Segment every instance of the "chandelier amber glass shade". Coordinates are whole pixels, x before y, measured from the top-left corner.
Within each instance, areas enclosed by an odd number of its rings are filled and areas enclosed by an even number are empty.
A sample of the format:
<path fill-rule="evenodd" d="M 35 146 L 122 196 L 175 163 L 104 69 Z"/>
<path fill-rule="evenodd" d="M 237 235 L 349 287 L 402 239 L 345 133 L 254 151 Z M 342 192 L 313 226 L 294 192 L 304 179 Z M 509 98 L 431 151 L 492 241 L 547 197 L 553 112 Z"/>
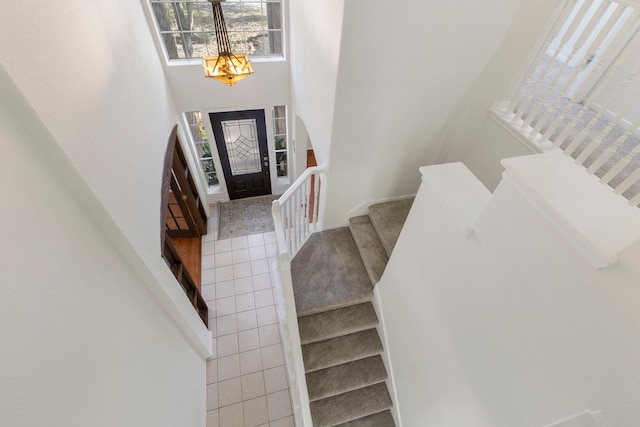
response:
<path fill-rule="evenodd" d="M 213 78 L 230 86 L 235 84 L 240 80 L 253 73 L 252 65 L 246 54 L 229 54 L 225 55 L 203 57 L 203 66 L 206 77 Z"/>
<path fill-rule="evenodd" d="M 217 56 L 209 56 L 203 58 L 203 66 L 206 77 L 210 77 L 229 85 L 233 85 L 238 81 L 253 73 L 252 65 L 246 53 L 233 54 L 231 50 L 230 43 L 222 11 L 221 2 L 226 0 L 209 0 L 212 4 L 212 8 L 216 39 L 219 55 Z"/>

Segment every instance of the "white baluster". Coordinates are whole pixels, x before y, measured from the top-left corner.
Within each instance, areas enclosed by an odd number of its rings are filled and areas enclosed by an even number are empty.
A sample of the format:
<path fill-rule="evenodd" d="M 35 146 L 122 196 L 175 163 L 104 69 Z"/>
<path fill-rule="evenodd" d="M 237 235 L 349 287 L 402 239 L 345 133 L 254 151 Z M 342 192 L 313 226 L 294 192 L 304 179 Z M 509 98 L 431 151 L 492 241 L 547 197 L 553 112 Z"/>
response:
<path fill-rule="evenodd" d="M 290 253 L 294 254 L 297 252 L 297 248 L 295 244 L 295 231 L 293 223 L 293 210 L 292 201 L 290 197 L 287 201 L 287 207 L 288 227 L 290 235 L 289 238 L 291 249 Z"/>
<path fill-rule="evenodd" d="M 638 116 L 633 124 L 619 137 L 614 142 L 611 147 L 605 150 L 587 169 L 589 173 L 595 173 L 617 150 L 622 144 L 631 134 L 633 130 L 640 126 L 640 116 Z M 595 150 L 601 143 L 604 136 L 602 131 L 595 140 L 586 147 L 581 154 L 576 160 L 577 164 L 582 164 Z M 637 71 L 640 71 L 639 67 Z"/>
<path fill-rule="evenodd" d="M 304 215 L 303 217 L 304 221 L 304 225 L 305 239 L 310 234 L 309 230 L 310 216 L 309 211 L 310 207 L 311 187 L 311 176 L 305 183 L 305 194 L 304 211 Z"/>
<path fill-rule="evenodd" d="M 619 173 L 629 164 L 636 155 L 640 154 L 640 145 L 636 145 L 628 154 L 617 162 L 600 180 L 602 183 L 607 184 Z M 614 154 L 609 154 L 608 158 L 609 157 L 616 153 L 619 146 L 614 144 L 611 148 Z M 632 132 L 629 129 L 628 132 Z M 615 143 L 618 144 L 618 141 Z"/>
<path fill-rule="evenodd" d="M 316 174 L 314 180 L 314 200 L 312 213 L 313 217 L 313 221 L 314 227 L 318 221 L 319 203 L 318 205 L 319 197 L 321 179 L 321 175 L 320 174 Z"/>
<path fill-rule="evenodd" d="M 629 202 L 629 204 L 636 207 L 640 204 L 640 193 L 637 193 Z"/>
<path fill-rule="evenodd" d="M 296 233 L 298 248 L 302 247 L 302 224 L 300 224 L 300 211 L 303 209 L 300 205 L 300 187 L 298 187 L 295 194 L 294 201 L 296 208 Z"/>
<path fill-rule="evenodd" d="M 536 103 L 532 112 L 528 112 L 534 100 L 542 100 L 546 99 L 552 87 L 557 81 L 568 62 L 564 63 L 560 71 L 556 74 L 553 84 L 545 86 L 542 96 L 538 97 L 534 96 L 545 79 L 554 63 L 566 45 L 574 34 L 579 24 L 585 16 L 593 1 L 585 1 L 582 5 L 579 10 L 573 18 L 569 26 L 562 36 L 558 47 L 547 63 L 537 80 L 534 86 L 530 92 L 530 96 L 525 97 L 524 101 L 516 111 L 516 116 L 521 116 L 527 112 L 527 116 L 522 125 L 522 129 L 526 129 L 538 113 L 540 108 L 540 103 Z"/>
<path fill-rule="evenodd" d="M 564 47 L 569 39 L 569 35 L 572 31 L 565 31 L 554 53 L 553 57 L 548 59 L 548 63 L 542 72 L 536 78 L 535 75 L 537 70 L 533 68 L 530 72 L 527 85 L 521 87 L 521 95 L 519 101 L 519 106 L 516 105 L 511 109 L 517 118 L 521 118 L 523 114 L 527 112 L 532 101 L 543 80 L 552 64 Z M 550 48 L 555 39 L 561 36 L 562 28 L 566 20 L 568 20 L 578 1 L 574 0 L 566 3 L 562 15 L 563 19 L 556 22 L 554 30 L 556 31 L 549 39 L 544 50 L 541 51 L 535 64 L 540 64 Z M 525 94 L 525 87 L 530 87 L 529 92 Z M 591 2 L 584 2 L 586 4 Z"/>
<path fill-rule="evenodd" d="M 621 183 L 617 186 L 614 189 L 614 193 L 620 195 L 626 191 L 628 189 L 639 179 L 640 179 L 640 169 L 637 169 L 632 173 Z"/>
<path fill-rule="evenodd" d="M 606 80 L 597 84 L 589 98 L 585 100 L 583 109 L 581 109 L 568 126 L 566 126 L 554 142 L 553 147 L 556 148 L 563 144 L 568 136 L 580 121 L 586 112 L 590 111 L 591 104 L 593 99 L 599 99 L 599 95 L 618 72 L 623 65 L 634 51 L 628 44 L 617 57 L 614 63 L 609 67 L 610 71 L 607 74 Z M 613 41 L 609 44 L 604 52 L 600 54 L 598 62 L 588 77 L 584 79 L 581 86 L 576 92 L 576 96 L 579 100 L 584 92 L 590 89 L 594 82 L 592 80 L 598 78 L 602 66 L 615 54 L 618 47 L 628 36 L 628 33 L 637 25 L 638 13 L 635 9 L 630 18 L 625 21 L 623 26 L 617 33 Z M 563 123 L 568 113 L 576 103 L 567 103 L 562 111 L 544 134 L 544 139 L 548 140 Z M 601 110 L 605 111 L 617 97 L 620 89 L 610 95 L 602 106 Z"/>
<path fill-rule="evenodd" d="M 598 22 L 606 11 L 611 3 L 607 2 L 602 2 L 598 10 L 592 17 L 588 25 L 585 29 L 576 43 L 574 50 L 564 64 L 570 64 L 575 53 L 580 50 L 584 51 L 581 63 L 577 66 L 572 68 L 573 70 L 562 87 L 553 99 L 550 106 L 546 108 L 542 116 L 530 133 L 531 137 L 537 135 L 550 118 L 557 110 L 561 100 L 571 85 L 587 65 L 592 53 L 601 50 L 605 41 L 607 36 L 616 24 L 626 9 L 626 7 L 617 5 L 613 13 L 608 17 L 605 24 L 598 32 L 597 36 L 586 46 L 584 45 L 588 37 L 593 33 Z M 573 104 L 570 101 L 566 103 L 565 108 L 569 107 Z"/>

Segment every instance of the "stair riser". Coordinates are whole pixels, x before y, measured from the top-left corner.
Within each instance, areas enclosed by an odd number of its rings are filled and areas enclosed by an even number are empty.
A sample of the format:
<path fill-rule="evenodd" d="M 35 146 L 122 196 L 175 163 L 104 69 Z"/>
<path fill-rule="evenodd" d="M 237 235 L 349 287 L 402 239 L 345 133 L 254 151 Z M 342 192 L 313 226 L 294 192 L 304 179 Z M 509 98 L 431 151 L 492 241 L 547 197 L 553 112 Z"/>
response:
<path fill-rule="evenodd" d="M 376 355 L 380 354 L 383 350 L 382 344 L 375 328 L 368 330 L 312 344 L 302 346 L 302 351 L 306 372 L 311 372 Z"/>
<path fill-rule="evenodd" d="M 384 364 L 380 356 L 376 356 L 336 366 L 331 368 L 313 372 L 306 375 L 307 382 L 310 400 L 313 401 L 322 399 L 386 381 L 388 377 Z"/>
<path fill-rule="evenodd" d="M 298 318 L 301 342 L 304 345 L 318 342 L 362 331 L 376 327 L 378 323 L 378 319 L 372 304 L 368 303 L 355 305 L 342 308 L 313 315 L 300 317 Z"/>

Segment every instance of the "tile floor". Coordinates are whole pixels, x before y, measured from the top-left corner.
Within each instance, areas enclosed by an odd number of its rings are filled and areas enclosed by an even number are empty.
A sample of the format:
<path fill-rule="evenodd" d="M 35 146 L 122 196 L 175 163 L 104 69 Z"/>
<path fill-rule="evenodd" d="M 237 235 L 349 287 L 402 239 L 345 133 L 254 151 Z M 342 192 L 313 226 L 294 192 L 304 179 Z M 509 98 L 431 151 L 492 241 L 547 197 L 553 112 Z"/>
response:
<path fill-rule="evenodd" d="M 210 222 L 210 231 L 202 240 L 202 294 L 209 306 L 209 327 L 213 336 L 213 356 L 207 363 L 207 427 L 294 427 L 292 412 L 290 393 L 276 311 L 272 274 L 276 249 L 274 232 L 270 232 L 217 241 L 217 219 L 215 208 Z"/>

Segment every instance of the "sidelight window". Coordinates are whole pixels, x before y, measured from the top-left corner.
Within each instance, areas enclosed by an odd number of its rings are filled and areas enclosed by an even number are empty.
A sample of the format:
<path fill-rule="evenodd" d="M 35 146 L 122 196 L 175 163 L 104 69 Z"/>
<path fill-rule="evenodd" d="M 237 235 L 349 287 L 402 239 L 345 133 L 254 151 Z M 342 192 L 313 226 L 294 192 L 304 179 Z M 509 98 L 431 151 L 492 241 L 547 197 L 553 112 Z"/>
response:
<path fill-rule="evenodd" d="M 197 155 L 200 167 L 206 178 L 208 186 L 211 186 L 219 184 L 211 150 L 202 120 L 201 113 L 198 111 L 184 113 L 184 116 L 189 128 L 193 146 Z"/>
<path fill-rule="evenodd" d="M 276 160 L 277 177 L 284 177 L 288 176 L 287 147 L 287 131 L 286 110 L 286 106 L 273 106 L 274 134 L 274 144 Z"/>

